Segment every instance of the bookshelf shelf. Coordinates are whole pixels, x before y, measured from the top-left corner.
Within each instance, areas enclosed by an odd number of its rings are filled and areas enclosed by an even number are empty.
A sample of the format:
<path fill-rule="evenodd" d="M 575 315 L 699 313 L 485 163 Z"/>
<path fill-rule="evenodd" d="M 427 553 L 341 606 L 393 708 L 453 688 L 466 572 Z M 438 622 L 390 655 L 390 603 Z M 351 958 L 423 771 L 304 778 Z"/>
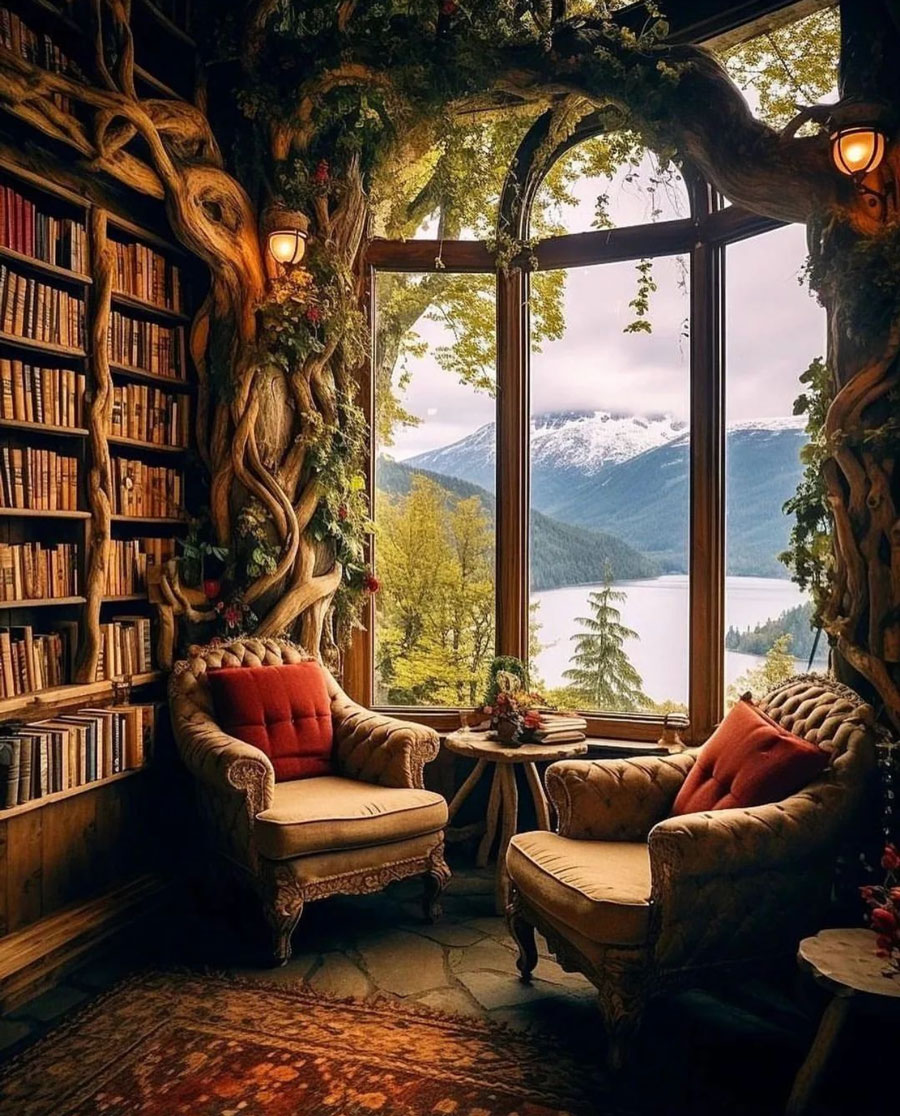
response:
<path fill-rule="evenodd" d="M 0 170 L 20 179 L 33 189 L 83 211 L 88 211 L 89 203 L 85 197 L 9 159 L 0 156 Z"/>
<path fill-rule="evenodd" d="M 103 604 L 149 601 L 148 592 L 130 594 L 105 596 L 101 599 Z"/>
<path fill-rule="evenodd" d="M 122 436 L 109 435 L 107 440 L 111 446 L 120 446 L 148 452 L 158 453 L 169 456 L 180 456 L 186 454 L 188 446 L 169 446 L 146 442 Z"/>
<path fill-rule="evenodd" d="M 44 518 L 86 520 L 91 518 L 91 513 L 80 510 L 71 511 L 63 510 L 45 510 L 29 508 L 0 508 L 0 517 L 13 518 Z"/>
<path fill-rule="evenodd" d="M 69 597 L 13 600 L 14 601 L 0 601 L 0 612 L 8 610 L 24 608 L 79 605 L 85 603 L 86 598 L 82 596 L 71 596 Z"/>
<path fill-rule="evenodd" d="M 186 517 L 171 517 L 133 516 L 121 514 L 113 514 L 111 517 L 111 522 L 123 523 L 173 525 L 186 525 L 188 521 Z"/>
<path fill-rule="evenodd" d="M 0 260 L 5 260 L 23 268 L 29 269 L 49 279 L 62 281 L 82 287 L 90 287 L 93 283 L 92 277 L 17 251 L 4 245 L 0 245 Z"/>
<path fill-rule="evenodd" d="M 114 695 L 116 685 L 120 685 L 126 680 L 121 678 L 117 680 L 103 680 L 87 683 L 77 683 L 35 691 L 0 699 L 0 723 L 11 720 L 39 719 L 47 715 L 49 710 L 75 706 L 100 700 Z M 165 677 L 162 671 L 152 671 L 131 676 L 132 689 L 157 683 Z"/>
<path fill-rule="evenodd" d="M 52 793 L 6 809 L 0 809 L 0 821 L 79 795 L 142 773 L 148 770 L 147 764 L 143 767 L 130 769 L 65 790 Z"/>
<path fill-rule="evenodd" d="M 117 213 L 109 212 L 108 217 L 109 228 L 115 232 L 127 234 L 128 236 L 141 241 L 151 247 L 182 261 L 188 258 L 186 252 L 175 243 L 140 225 L 131 221 Z"/>
<path fill-rule="evenodd" d="M 124 292 L 112 291 L 111 300 L 113 305 L 125 310 L 133 310 L 157 317 L 168 322 L 179 324 L 185 324 L 190 321 L 189 317 L 183 313 L 157 304 L 151 301 L 139 298 Z"/>
<path fill-rule="evenodd" d="M 30 351 L 67 357 L 73 360 L 82 360 L 87 356 L 84 349 L 61 345 L 52 342 L 40 341 L 27 337 L 0 331 L 0 343 L 29 350 Z"/>
<path fill-rule="evenodd" d="M 110 362 L 109 368 L 113 374 L 139 382 L 147 382 L 174 391 L 186 393 L 193 393 L 195 389 L 193 384 L 186 380 L 165 376 L 145 370 L 122 364 Z"/>
<path fill-rule="evenodd" d="M 63 437 L 82 438 L 87 437 L 89 432 L 86 428 L 78 427 L 63 427 L 50 424 L 35 423 L 22 420 L 0 418 L 0 429 L 19 430 L 25 432 Z"/>

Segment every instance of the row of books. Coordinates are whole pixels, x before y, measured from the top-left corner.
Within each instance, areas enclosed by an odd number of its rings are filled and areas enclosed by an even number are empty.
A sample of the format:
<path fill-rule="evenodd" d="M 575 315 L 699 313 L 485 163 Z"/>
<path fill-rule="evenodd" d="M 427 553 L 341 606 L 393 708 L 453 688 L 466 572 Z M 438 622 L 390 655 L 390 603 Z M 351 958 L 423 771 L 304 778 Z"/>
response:
<path fill-rule="evenodd" d="M 0 729 L 0 809 L 5 809 L 90 783 L 124 771 L 143 767 L 152 747 L 155 722 L 155 706 L 134 704 L 99 708 L 84 708 L 49 719 Z"/>
<path fill-rule="evenodd" d="M 152 667 L 151 627 L 149 618 L 138 616 L 122 616 L 100 626 L 101 642 L 96 674 L 96 680 L 112 680 L 150 671 Z"/>
<path fill-rule="evenodd" d="M 114 284 L 117 291 L 151 302 L 161 307 L 177 311 L 182 311 L 182 292 L 179 268 L 164 256 L 141 243 L 114 241 L 113 245 L 116 265 Z"/>
<path fill-rule="evenodd" d="M 59 48 L 47 34 L 34 31 L 16 14 L 4 8 L 0 10 L 0 44 L 26 60 L 49 71 L 78 77 L 80 73 L 79 69 Z M 55 92 L 52 99 L 64 112 L 69 112 L 71 108 L 69 97 Z"/>
<path fill-rule="evenodd" d="M 79 594 L 78 556 L 77 547 L 71 543 L 42 544 L 38 542 L 15 543 L 9 544 L 0 542 L 0 602 L 36 599 L 60 598 L 75 596 Z"/>
<path fill-rule="evenodd" d="M 68 368 L 48 368 L 32 365 L 19 360 L 0 358 L 0 418 L 69 427 L 82 427 L 84 423 L 85 376 Z"/>
<path fill-rule="evenodd" d="M 133 318 L 116 310 L 111 312 L 108 333 L 110 358 L 113 362 L 178 380 L 184 380 L 186 365 L 184 331 L 180 328 L 171 328 L 146 320 Z"/>
<path fill-rule="evenodd" d="M 139 384 L 129 384 L 114 387 L 110 432 L 114 436 L 127 437 L 156 445 L 187 447 L 189 435 L 189 404 L 186 398 L 172 395 L 158 389 Z"/>
<path fill-rule="evenodd" d="M 105 592 L 106 596 L 126 596 L 144 591 L 147 587 L 147 572 L 150 567 L 160 567 L 167 561 L 175 557 L 175 540 L 163 538 L 139 538 L 124 540 L 112 540 L 109 557 Z"/>
<path fill-rule="evenodd" d="M 144 462 L 117 457 L 112 459 L 112 513 L 129 516 L 165 518 L 179 516 L 184 505 L 183 478 L 179 471 L 168 467 L 148 465 Z"/>
<path fill-rule="evenodd" d="M 77 622 L 56 622 L 57 630 L 44 634 L 35 634 L 31 625 L 0 628 L 0 687 L 3 697 L 12 697 L 70 683 L 73 677 L 78 628 Z"/>
<path fill-rule="evenodd" d="M 0 186 L 0 241 L 5 247 L 42 261 L 82 273 L 87 273 L 87 245 L 85 225 L 79 220 L 69 217 L 58 217 L 41 211 L 35 203 L 10 185 Z"/>
<path fill-rule="evenodd" d="M 84 341 L 83 300 L 75 295 L 31 277 L 20 274 L 0 263 L 0 328 L 5 332 L 43 342 L 82 349 Z"/>
<path fill-rule="evenodd" d="M 62 456 L 53 451 L 29 447 L 14 447 L 4 444 L 0 449 L 0 507 L 49 511 L 73 511 L 78 509 L 78 460 L 74 457 Z"/>

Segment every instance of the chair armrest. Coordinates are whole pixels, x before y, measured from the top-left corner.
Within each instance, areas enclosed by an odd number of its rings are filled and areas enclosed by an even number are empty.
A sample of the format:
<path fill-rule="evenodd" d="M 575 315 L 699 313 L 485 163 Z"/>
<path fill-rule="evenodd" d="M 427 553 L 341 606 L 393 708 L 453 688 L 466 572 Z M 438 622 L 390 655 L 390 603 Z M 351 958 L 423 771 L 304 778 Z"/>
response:
<path fill-rule="evenodd" d="M 743 809 L 732 809 L 668 818 L 654 827 L 649 836 L 651 876 L 651 937 L 656 966 L 668 971 L 791 952 L 797 941 L 820 925 L 831 891 L 833 863 L 852 801 L 845 789 L 823 780 L 777 804 Z"/>
<path fill-rule="evenodd" d="M 577 839 L 643 842 L 652 827 L 667 815 L 682 784 L 695 761 L 694 753 L 683 753 L 664 757 L 641 757 L 588 762 L 567 760 L 554 763 L 547 769 L 545 779 L 547 792 L 557 811 L 559 835 Z"/>
<path fill-rule="evenodd" d="M 424 788 L 424 764 L 436 758 L 439 750 L 439 735 L 430 728 L 370 711 L 352 701 L 341 691 L 332 701 L 335 742 L 335 758 L 340 774 L 362 781 L 389 787 Z"/>
<path fill-rule="evenodd" d="M 237 791 L 247 794 L 256 807 L 253 815 L 271 807 L 274 789 L 274 770 L 270 759 L 259 749 L 225 733 L 211 719 L 195 716 L 192 721 L 176 726 L 180 756 L 190 772 L 210 789 L 228 793 Z"/>
<path fill-rule="evenodd" d="M 649 835 L 651 867 L 655 877 L 734 875 L 802 863 L 826 851 L 838 840 L 845 812 L 847 795 L 844 789 L 823 780 L 780 802 L 756 807 L 726 809 L 667 818 L 654 826 Z"/>

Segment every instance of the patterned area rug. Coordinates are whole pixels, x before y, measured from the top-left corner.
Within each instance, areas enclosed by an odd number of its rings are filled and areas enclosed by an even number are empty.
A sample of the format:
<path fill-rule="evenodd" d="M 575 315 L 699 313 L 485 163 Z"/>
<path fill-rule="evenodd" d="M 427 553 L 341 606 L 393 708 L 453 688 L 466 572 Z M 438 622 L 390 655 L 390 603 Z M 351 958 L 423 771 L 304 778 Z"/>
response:
<path fill-rule="evenodd" d="M 156 973 L 133 978 L 106 994 L 9 1064 L 0 1076 L 0 1112 L 18 1116 L 303 1116 L 551 1116 L 610 1113 L 600 1101 L 602 1084 L 595 1067 L 575 1063 L 563 1050 L 550 1050 L 548 1041 L 478 1020 L 425 1013 L 388 1000 L 376 1005 L 329 1000 L 311 992 L 208 976 Z"/>

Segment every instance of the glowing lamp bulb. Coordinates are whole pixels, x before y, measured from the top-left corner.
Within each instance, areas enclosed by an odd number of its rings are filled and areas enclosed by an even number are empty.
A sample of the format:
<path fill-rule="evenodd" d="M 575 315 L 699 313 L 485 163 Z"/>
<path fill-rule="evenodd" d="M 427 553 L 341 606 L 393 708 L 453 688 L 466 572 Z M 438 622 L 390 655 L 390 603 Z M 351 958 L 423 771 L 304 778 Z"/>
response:
<path fill-rule="evenodd" d="M 285 265 L 294 265 L 299 264 L 305 254 L 306 240 L 306 234 L 298 229 L 280 229 L 270 232 L 268 238 L 268 246 L 270 254 L 279 263 Z"/>
<path fill-rule="evenodd" d="M 838 170 L 848 176 L 861 179 L 876 169 L 882 162 L 885 152 L 886 142 L 884 134 L 872 127 L 864 125 L 841 129 L 833 134 L 831 138 L 833 159 Z"/>

